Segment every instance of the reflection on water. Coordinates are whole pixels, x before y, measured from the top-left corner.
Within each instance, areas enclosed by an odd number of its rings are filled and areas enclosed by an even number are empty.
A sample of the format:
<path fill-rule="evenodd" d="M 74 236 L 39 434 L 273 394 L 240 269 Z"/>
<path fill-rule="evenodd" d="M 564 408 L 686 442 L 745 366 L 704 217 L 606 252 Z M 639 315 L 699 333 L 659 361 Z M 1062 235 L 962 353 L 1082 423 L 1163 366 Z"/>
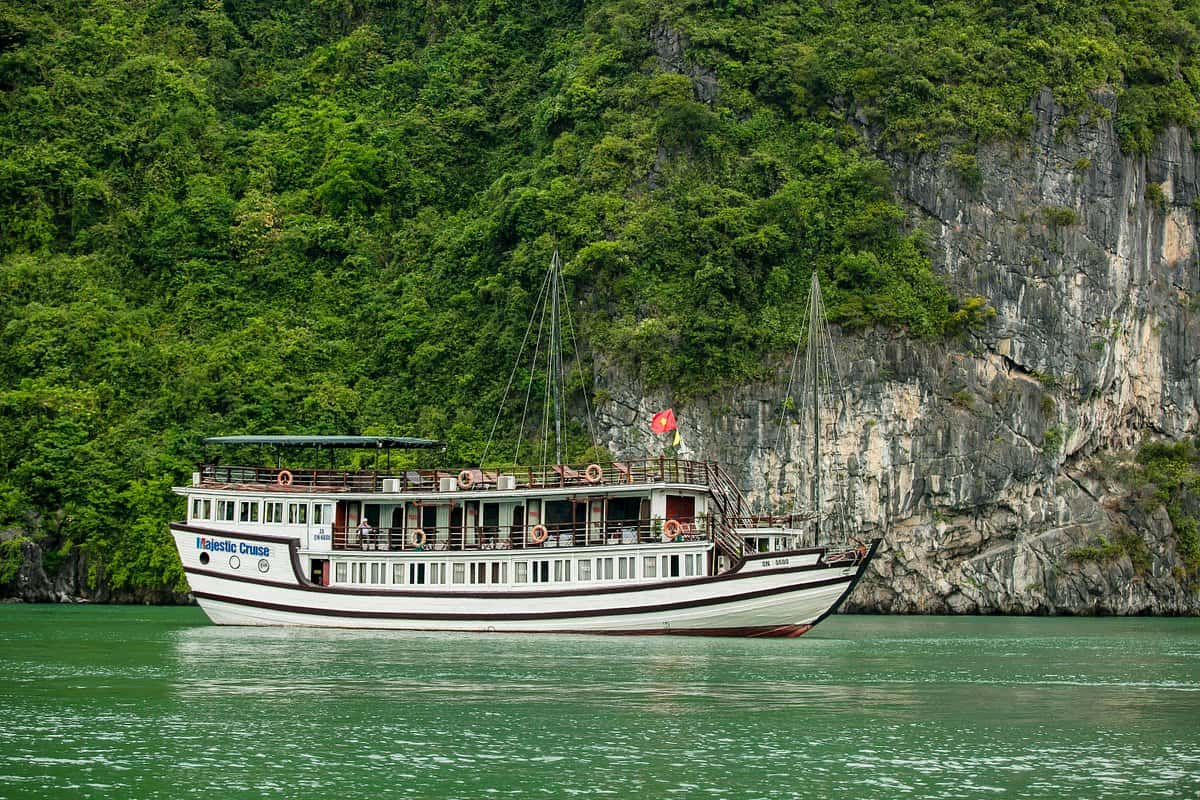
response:
<path fill-rule="evenodd" d="M 0 730 L 0 797 L 350 796 L 449 797 L 701 796 L 739 798 L 836 797 L 1063 797 L 1196 796 L 1200 789 L 1200 621 L 895 618 L 838 617 L 797 641 L 424 634 L 368 631 L 230 628 L 205 625 L 194 609 L 63 609 L 54 614 L 28 609 L 0 609 L 0 697 L 12 722 Z"/>

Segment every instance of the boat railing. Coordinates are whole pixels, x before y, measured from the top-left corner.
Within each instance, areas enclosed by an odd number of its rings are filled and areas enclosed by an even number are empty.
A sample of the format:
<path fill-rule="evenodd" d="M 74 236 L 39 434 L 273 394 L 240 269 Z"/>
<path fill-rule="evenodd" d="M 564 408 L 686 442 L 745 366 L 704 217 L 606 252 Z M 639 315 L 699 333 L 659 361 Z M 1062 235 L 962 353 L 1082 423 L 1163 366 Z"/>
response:
<path fill-rule="evenodd" d="M 361 470 L 288 469 L 277 467 L 202 464 L 198 476 L 200 487 L 249 486 L 293 490 L 381 493 L 429 492 L 440 493 L 487 490 L 532 490 L 557 488 L 617 486 L 671 482 L 708 487 L 713 470 L 709 463 L 675 458 L 654 458 L 600 463 L 499 467 L 450 471 L 439 469 Z"/>
<path fill-rule="evenodd" d="M 729 519 L 731 525 L 739 529 L 786 528 L 798 529 L 810 526 L 816 515 L 808 512 L 798 512 L 785 514 L 763 514 L 745 515 Z"/>
<path fill-rule="evenodd" d="M 568 523 L 539 526 L 480 526 L 473 528 L 458 526 L 427 527 L 418 529 L 379 527 L 366 528 L 333 526 L 333 550 L 338 551 L 408 551 L 417 552 L 440 551 L 541 550 L 565 547 L 593 547 L 658 543 L 693 543 L 699 541 L 712 541 L 714 530 L 712 519 L 681 520 L 680 531 L 668 534 L 659 520 L 622 520 L 590 525 Z"/>

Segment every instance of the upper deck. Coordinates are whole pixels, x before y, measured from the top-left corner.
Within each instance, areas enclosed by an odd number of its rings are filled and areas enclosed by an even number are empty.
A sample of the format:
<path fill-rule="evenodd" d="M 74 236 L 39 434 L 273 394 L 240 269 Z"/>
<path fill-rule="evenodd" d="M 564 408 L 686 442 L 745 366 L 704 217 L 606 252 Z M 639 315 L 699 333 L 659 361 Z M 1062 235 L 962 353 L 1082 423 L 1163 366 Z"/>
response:
<path fill-rule="evenodd" d="M 207 489 L 297 492 L 302 493 L 406 494 L 421 495 L 464 492 L 525 491 L 584 488 L 595 489 L 670 484 L 707 488 L 723 484 L 719 464 L 708 462 L 660 457 L 649 459 L 583 464 L 526 466 L 485 469 L 471 468 L 452 471 L 447 469 L 359 470 L 283 468 L 279 467 L 203 464 L 193 478 L 193 487 Z"/>

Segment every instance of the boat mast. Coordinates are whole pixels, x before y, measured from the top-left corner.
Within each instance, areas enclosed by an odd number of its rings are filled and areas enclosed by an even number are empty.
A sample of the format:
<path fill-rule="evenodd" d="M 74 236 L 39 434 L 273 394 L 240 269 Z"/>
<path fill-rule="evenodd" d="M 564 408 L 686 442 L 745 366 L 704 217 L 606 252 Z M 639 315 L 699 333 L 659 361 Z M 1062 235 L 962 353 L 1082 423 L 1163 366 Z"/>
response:
<path fill-rule="evenodd" d="M 561 263 L 557 246 L 554 248 L 551 267 L 552 272 L 551 281 L 552 310 L 549 353 L 550 361 L 549 378 L 552 384 L 551 391 L 553 396 L 555 440 L 555 464 L 562 464 L 562 423 L 563 385 L 561 345 L 561 326 L 559 306 Z"/>
<path fill-rule="evenodd" d="M 820 474 L 821 470 L 820 451 L 820 418 L 818 377 L 819 373 L 818 354 L 818 338 L 820 334 L 820 290 L 817 272 L 814 269 L 811 280 L 808 341 L 807 352 L 808 360 L 807 369 L 810 380 L 812 396 L 812 429 L 813 457 L 812 503 L 815 516 L 815 533 L 818 540 L 821 532 L 821 495 Z"/>

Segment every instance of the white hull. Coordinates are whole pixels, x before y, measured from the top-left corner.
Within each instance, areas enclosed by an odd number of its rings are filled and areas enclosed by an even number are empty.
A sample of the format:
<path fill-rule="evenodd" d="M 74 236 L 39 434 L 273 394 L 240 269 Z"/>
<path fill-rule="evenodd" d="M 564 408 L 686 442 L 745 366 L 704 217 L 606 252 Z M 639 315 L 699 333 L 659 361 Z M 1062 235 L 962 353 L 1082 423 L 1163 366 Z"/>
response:
<path fill-rule="evenodd" d="M 756 555 L 721 576 L 566 589 L 500 588 L 480 590 L 413 588 L 379 589 L 313 586 L 298 571 L 297 543 L 260 540 L 241 534 L 221 534 L 241 546 L 261 541 L 271 545 L 268 558 L 258 560 L 259 570 L 232 573 L 221 558 L 201 566 L 191 545 L 196 530 L 173 525 L 177 544 L 195 597 L 213 623 L 230 625 L 297 626 L 489 632 L 574 632 L 578 633 L 794 636 L 805 632 L 835 609 L 865 568 L 869 555 L 829 564 L 818 550 Z"/>

